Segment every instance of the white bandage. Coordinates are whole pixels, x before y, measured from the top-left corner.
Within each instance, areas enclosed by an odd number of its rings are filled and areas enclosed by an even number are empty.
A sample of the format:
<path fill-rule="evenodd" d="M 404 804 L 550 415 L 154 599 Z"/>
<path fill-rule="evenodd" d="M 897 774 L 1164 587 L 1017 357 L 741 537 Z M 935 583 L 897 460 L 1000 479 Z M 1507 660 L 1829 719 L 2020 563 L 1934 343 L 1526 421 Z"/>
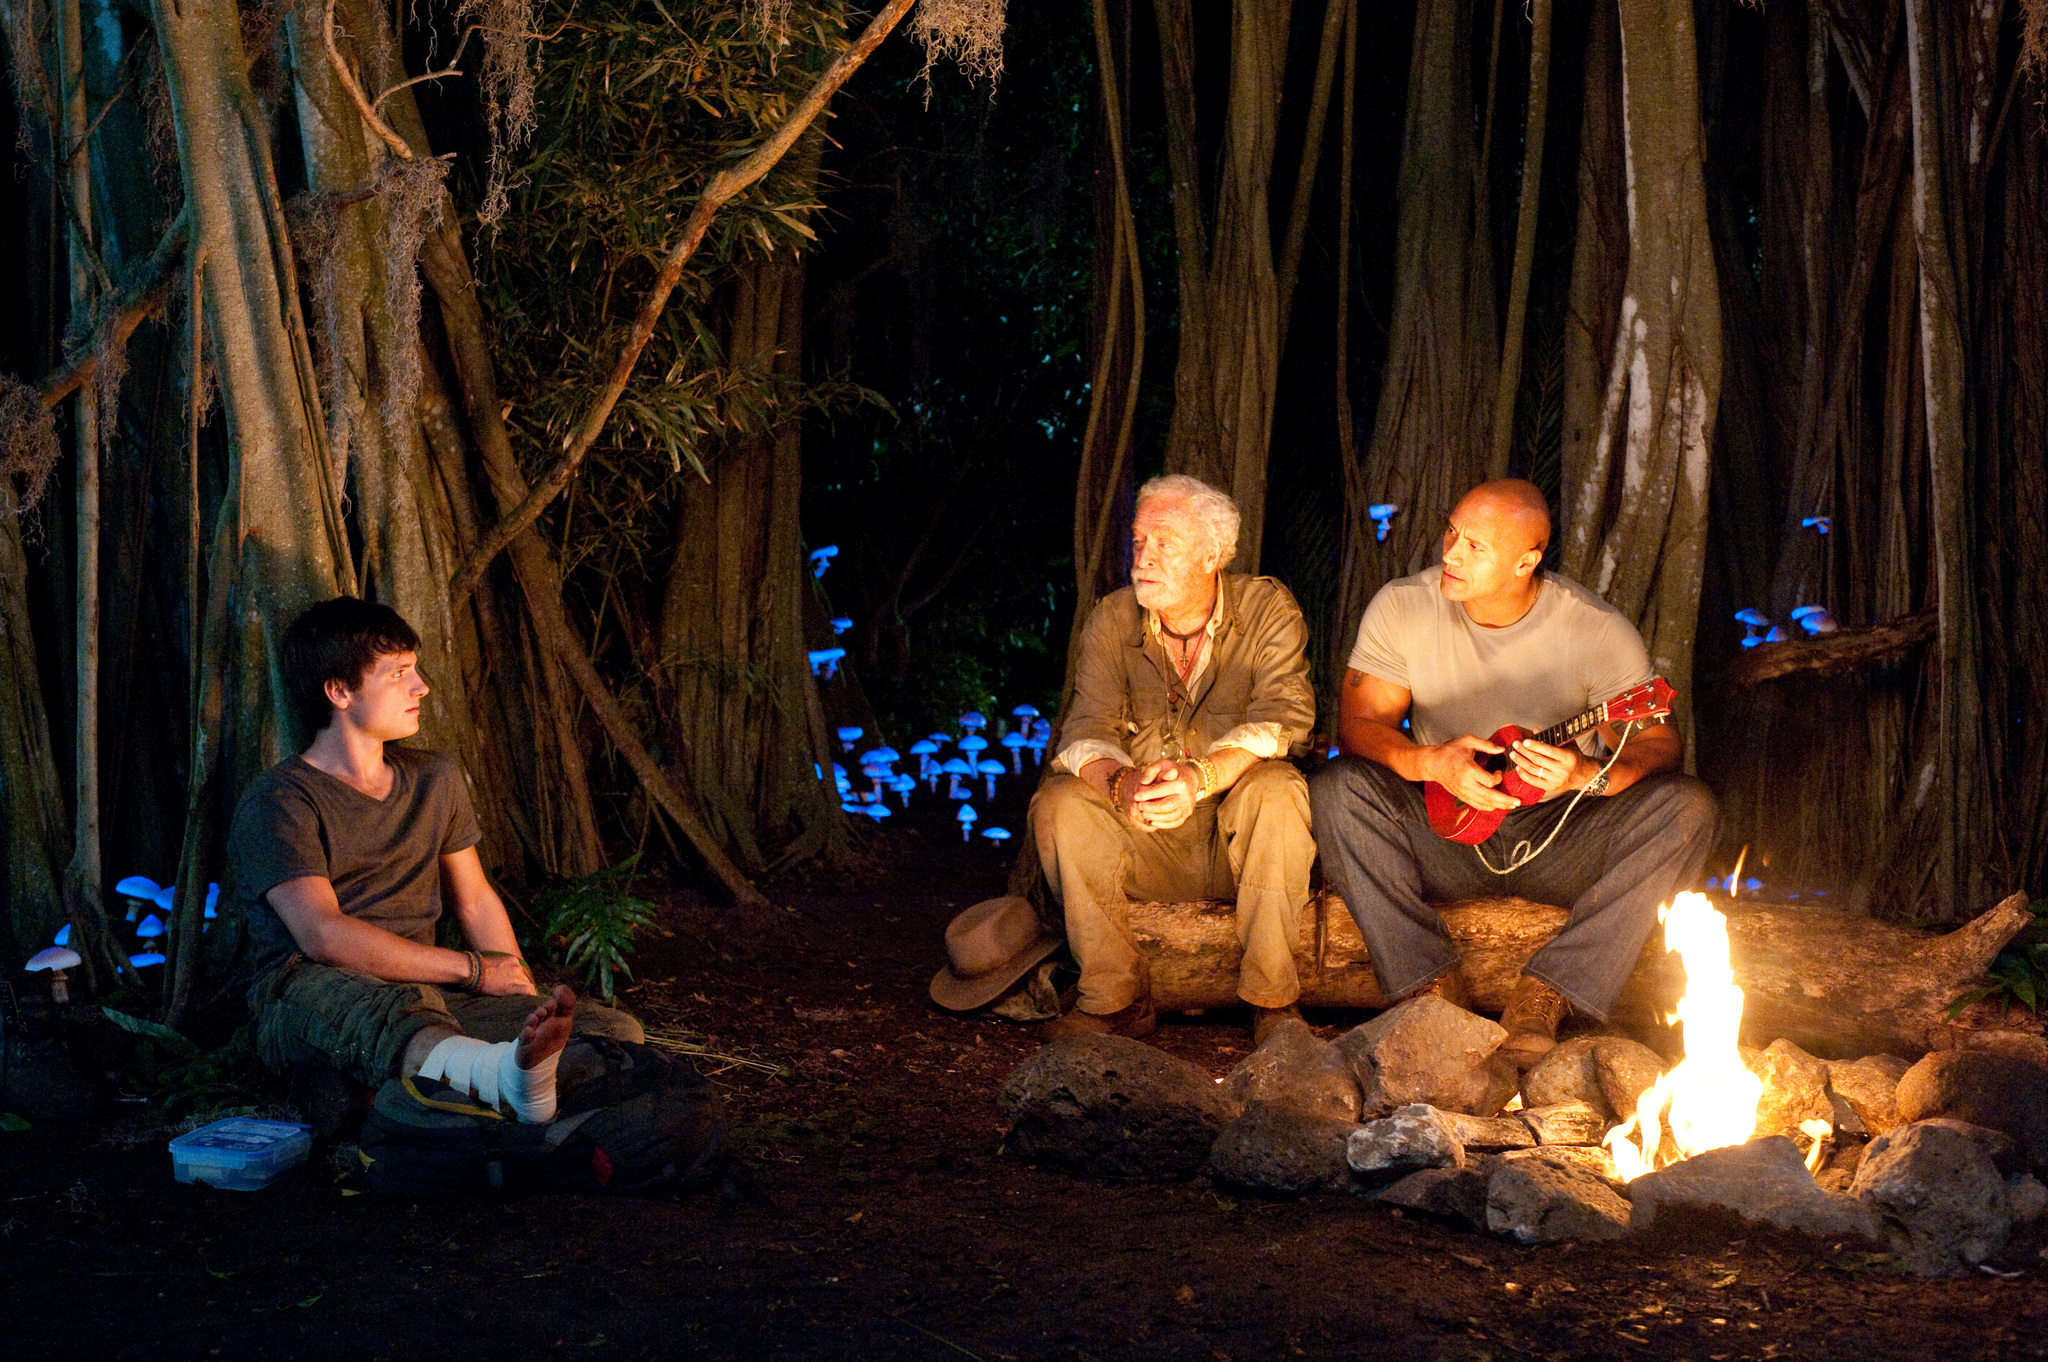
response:
<path fill-rule="evenodd" d="M 552 1119 L 557 1108 L 556 1079 L 560 1050 L 527 1069 L 517 1065 L 515 1042 L 490 1043 L 468 1036 L 454 1035 L 441 1040 L 425 1058 L 418 1075 L 472 1095 L 479 1104 L 493 1109 L 508 1105 L 522 1123 L 543 1124 Z"/>

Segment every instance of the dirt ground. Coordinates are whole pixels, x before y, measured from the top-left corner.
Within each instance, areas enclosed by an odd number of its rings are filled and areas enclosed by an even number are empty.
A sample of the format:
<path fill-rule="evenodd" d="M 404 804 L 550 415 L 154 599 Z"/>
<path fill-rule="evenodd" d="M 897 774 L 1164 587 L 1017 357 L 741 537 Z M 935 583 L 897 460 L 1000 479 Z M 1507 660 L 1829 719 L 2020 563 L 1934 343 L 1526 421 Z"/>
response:
<path fill-rule="evenodd" d="M 562 1352 L 600 1358 L 1221 1359 L 1660 1359 L 2048 1357 L 2048 1268 L 2038 1227 L 1997 1264 L 2017 1276 L 1917 1282 L 1866 1256 L 1727 1236 L 1703 1225 L 1686 1242 L 1522 1248 L 1353 1197 L 1266 1201 L 1207 1184 L 1114 1185 L 1031 1167 L 1001 1154 L 996 1088 L 1036 1043 L 1030 1028 L 939 1013 L 925 996 L 949 914 L 1001 888 L 1006 857 L 980 840 L 966 847 L 938 814 L 894 820 L 859 884 L 778 888 L 801 943 L 768 960 L 727 964 L 702 914 L 672 903 L 623 1001 L 652 1022 L 708 1039 L 713 1049 L 788 1065 L 789 1078 L 708 1063 L 765 1200 L 701 1195 L 674 1203 L 542 1195 L 394 1204 L 355 1192 L 326 1152 L 257 1193 L 174 1184 L 164 1140 L 135 1106 L 125 1121 L 0 1136 L 0 1357 L 407 1359 Z M 1164 1025 L 1156 1043 L 1221 1075 L 1248 1049 L 1242 1015 L 1214 1014 Z M 1359 1017 L 1311 1015 L 1327 1036 Z"/>

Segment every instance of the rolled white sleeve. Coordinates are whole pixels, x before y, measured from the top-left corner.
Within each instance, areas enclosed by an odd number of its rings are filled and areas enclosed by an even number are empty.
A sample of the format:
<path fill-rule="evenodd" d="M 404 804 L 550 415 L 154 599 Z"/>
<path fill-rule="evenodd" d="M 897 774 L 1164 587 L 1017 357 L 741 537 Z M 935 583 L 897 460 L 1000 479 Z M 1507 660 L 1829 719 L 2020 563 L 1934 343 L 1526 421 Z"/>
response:
<path fill-rule="evenodd" d="M 1121 748 L 1109 742 L 1097 739 L 1080 739 L 1066 746 L 1053 761 L 1056 767 L 1078 777 L 1086 766 L 1096 760 L 1107 758 L 1117 761 L 1120 766 L 1135 765 L 1131 757 Z"/>
<path fill-rule="evenodd" d="M 1223 734 L 1211 744 L 1210 754 L 1223 747 L 1238 747 L 1261 759 L 1272 759 L 1286 755 L 1289 744 L 1287 731 L 1283 725 L 1275 722 L 1252 722 L 1239 725 Z"/>

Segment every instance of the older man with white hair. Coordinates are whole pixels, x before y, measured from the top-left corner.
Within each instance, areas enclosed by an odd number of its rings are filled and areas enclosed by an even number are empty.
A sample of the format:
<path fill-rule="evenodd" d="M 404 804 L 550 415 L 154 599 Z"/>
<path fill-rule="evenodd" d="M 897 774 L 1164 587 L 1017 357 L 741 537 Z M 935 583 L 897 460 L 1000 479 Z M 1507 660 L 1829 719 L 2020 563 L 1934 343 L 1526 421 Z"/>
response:
<path fill-rule="evenodd" d="M 1131 586 L 1105 597 L 1087 621 L 1056 767 L 1032 802 L 1031 823 L 1049 886 L 1063 908 L 1068 940 L 1082 972 L 1076 1009 L 1046 1026 L 1047 1039 L 1080 1031 L 1138 1037 L 1157 1029 L 1147 964 L 1127 928 L 1130 900 L 1233 899 L 1243 954 L 1237 993 L 1253 1008 L 1253 1037 L 1260 1042 L 1283 1017 L 1298 1016 L 1299 983 L 1294 954 L 1314 853 L 1305 780 L 1287 758 L 1304 753 L 1315 713 L 1305 660 L 1306 624 L 1291 593 L 1276 579 L 1224 572 L 1236 551 L 1240 515 L 1229 496 L 1192 477 L 1153 478 L 1140 489 L 1132 533 Z"/>

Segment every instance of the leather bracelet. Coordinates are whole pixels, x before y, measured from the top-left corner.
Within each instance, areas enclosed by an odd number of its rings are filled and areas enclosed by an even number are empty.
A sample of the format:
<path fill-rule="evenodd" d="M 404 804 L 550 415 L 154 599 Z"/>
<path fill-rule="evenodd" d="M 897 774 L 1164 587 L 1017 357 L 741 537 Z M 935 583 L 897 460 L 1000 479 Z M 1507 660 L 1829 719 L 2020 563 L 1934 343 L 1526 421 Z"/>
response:
<path fill-rule="evenodd" d="M 468 949 L 465 953 L 468 965 L 468 975 L 463 986 L 467 992 L 480 992 L 483 973 L 483 958 L 480 952 Z"/>

